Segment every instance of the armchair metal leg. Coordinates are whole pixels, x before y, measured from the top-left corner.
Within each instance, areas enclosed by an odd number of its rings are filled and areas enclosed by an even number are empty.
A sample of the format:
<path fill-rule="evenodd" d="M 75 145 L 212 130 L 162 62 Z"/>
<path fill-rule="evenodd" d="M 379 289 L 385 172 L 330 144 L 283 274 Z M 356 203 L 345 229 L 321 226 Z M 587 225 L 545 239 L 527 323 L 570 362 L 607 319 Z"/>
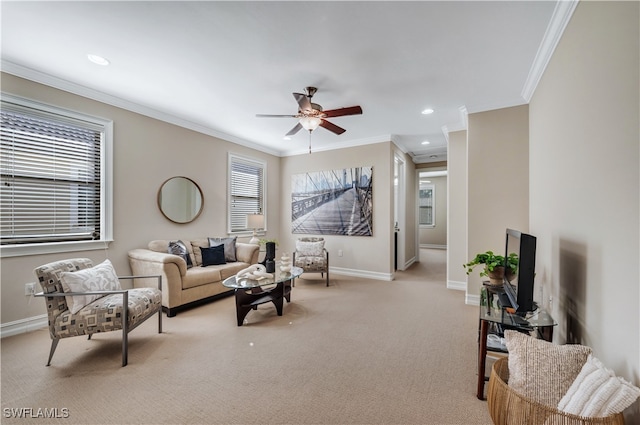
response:
<path fill-rule="evenodd" d="M 128 362 L 128 334 L 129 330 L 128 321 L 129 316 L 128 311 L 128 292 L 124 292 L 123 296 L 123 300 L 122 335 L 122 367 L 126 366 Z"/>
<path fill-rule="evenodd" d="M 60 340 L 59 338 L 55 339 L 52 339 L 52 343 L 48 360 L 46 366 L 50 366 L 50 363 L 54 353 L 57 347 L 57 345 Z"/>

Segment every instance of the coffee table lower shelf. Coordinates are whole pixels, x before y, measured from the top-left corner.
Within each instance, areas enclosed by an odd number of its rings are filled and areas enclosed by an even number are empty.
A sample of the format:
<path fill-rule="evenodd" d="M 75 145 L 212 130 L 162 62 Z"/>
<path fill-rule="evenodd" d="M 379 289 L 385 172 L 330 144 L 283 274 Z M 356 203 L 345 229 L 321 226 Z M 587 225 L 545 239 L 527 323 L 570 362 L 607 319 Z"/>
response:
<path fill-rule="evenodd" d="M 258 305 L 264 304 L 270 302 L 274 303 L 278 316 L 283 316 L 283 308 L 284 300 L 290 303 L 291 285 L 291 280 L 277 283 L 274 288 L 266 290 L 260 287 L 248 288 L 249 289 L 239 288 L 235 288 L 235 295 L 237 318 L 237 325 L 241 327 L 249 311 L 257 309 Z"/>

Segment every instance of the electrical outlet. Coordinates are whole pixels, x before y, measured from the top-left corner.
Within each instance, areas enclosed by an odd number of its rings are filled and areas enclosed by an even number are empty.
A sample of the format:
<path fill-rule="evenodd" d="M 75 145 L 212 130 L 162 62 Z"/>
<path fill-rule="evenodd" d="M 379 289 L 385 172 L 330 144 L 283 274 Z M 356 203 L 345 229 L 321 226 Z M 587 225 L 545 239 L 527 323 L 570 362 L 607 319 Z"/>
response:
<path fill-rule="evenodd" d="M 35 282 L 25 283 L 25 296 L 29 296 L 35 294 L 36 284 Z"/>
<path fill-rule="evenodd" d="M 338 256 L 341 257 L 343 256 L 343 250 L 341 249 L 339 250 L 338 251 Z"/>

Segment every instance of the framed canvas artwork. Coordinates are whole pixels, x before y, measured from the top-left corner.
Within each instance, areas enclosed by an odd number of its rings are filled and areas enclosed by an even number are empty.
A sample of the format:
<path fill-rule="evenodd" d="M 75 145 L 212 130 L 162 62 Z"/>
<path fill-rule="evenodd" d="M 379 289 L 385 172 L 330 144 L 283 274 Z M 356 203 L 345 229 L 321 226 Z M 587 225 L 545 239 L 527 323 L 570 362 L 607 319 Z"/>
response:
<path fill-rule="evenodd" d="M 373 221 L 372 212 L 373 208 L 372 197 L 372 177 L 373 167 L 358 167 L 297 174 L 292 176 L 292 197 L 291 201 L 292 227 L 292 233 L 299 234 L 343 235 L 350 236 L 372 236 Z"/>

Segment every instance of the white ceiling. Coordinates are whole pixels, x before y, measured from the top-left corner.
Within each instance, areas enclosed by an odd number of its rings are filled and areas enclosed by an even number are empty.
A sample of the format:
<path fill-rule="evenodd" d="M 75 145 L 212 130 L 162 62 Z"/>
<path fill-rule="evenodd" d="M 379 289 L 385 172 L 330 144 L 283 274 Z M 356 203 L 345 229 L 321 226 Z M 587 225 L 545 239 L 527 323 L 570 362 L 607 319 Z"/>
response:
<path fill-rule="evenodd" d="M 2 70 L 259 149 L 282 156 L 308 152 L 309 134 L 303 129 L 288 142 L 282 138 L 296 123 L 295 118 L 258 118 L 255 114 L 295 114 L 298 107 L 292 95 L 308 86 L 319 87 L 313 101 L 328 109 L 360 105 L 364 115 L 332 118 L 331 122 L 348 130 L 340 137 L 320 127 L 310 135 L 313 151 L 392 140 L 419 162 L 446 161 L 446 132 L 466 128 L 465 111 L 470 113 L 528 103 L 529 97 L 563 27 L 558 24 L 564 2 L 548 1 L 421 1 L 399 2 L 394 1 L 232 2 L 202 1 L 80 2 L 1 2 Z M 109 59 L 110 65 L 103 68 L 86 60 L 89 52 Z M 436 110 L 432 115 L 420 114 L 427 106 Z"/>

